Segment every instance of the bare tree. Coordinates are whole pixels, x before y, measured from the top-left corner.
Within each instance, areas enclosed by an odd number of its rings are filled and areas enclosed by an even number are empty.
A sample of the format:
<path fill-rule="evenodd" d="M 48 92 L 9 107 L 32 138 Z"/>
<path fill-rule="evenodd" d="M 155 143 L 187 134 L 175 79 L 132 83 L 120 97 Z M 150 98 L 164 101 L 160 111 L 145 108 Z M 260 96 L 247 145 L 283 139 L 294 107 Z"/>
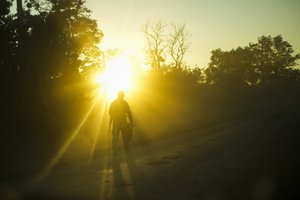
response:
<path fill-rule="evenodd" d="M 168 49 L 171 57 L 174 62 L 176 69 L 180 69 L 183 63 L 183 59 L 187 52 L 190 46 L 189 40 L 191 36 L 191 34 L 190 33 L 186 31 L 186 27 L 184 23 L 183 25 L 172 24 L 172 32 L 171 32 L 168 44 Z"/>
<path fill-rule="evenodd" d="M 159 21 L 160 22 L 153 23 L 147 22 L 147 23 L 143 25 L 141 30 L 144 34 L 146 38 L 147 43 L 146 49 L 147 47 L 146 52 L 148 55 L 150 59 L 151 65 L 153 69 L 160 69 L 163 63 L 165 62 L 166 54 L 165 52 L 168 45 L 167 42 L 167 37 L 165 34 L 167 26 L 167 25 Z"/>

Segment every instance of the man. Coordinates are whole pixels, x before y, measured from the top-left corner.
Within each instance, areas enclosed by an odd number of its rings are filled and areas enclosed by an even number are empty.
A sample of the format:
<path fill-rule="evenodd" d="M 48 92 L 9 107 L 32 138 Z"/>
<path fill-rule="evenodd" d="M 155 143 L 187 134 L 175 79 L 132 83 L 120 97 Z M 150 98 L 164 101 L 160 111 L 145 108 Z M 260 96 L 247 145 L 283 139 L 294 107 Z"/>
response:
<path fill-rule="evenodd" d="M 113 135 L 112 142 L 112 146 L 113 154 L 116 155 L 117 151 L 119 135 L 120 131 L 122 133 L 123 143 L 126 151 L 128 151 L 128 144 L 130 140 L 132 135 L 133 121 L 130 109 L 128 104 L 124 99 L 124 94 L 123 90 L 118 92 L 118 97 L 112 102 L 109 108 L 109 112 L 110 118 L 109 127 L 111 127 L 111 123 L 113 125 L 112 132 L 112 137 Z"/>

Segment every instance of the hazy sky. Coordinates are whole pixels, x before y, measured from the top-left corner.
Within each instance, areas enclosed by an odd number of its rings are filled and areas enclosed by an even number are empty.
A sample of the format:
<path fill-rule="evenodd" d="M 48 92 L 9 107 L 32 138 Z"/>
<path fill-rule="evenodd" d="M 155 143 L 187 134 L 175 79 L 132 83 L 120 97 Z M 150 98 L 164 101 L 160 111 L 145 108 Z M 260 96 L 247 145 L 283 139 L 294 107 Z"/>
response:
<path fill-rule="evenodd" d="M 300 0 L 87 0 L 87 7 L 93 11 L 92 16 L 98 20 L 99 27 L 104 33 L 104 37 L 102 43 L 102 48 L 115 48 L 128 49 L 133 52 L 138 51 L 142 51 L 145 44 L 144 36 L 139 30 L 142 25 L 149 21 L 156 21 L 160 20 L 168 24 L 175 23 L 179 24 L 185 23 L 188 31 L 192 34 L 190 51 L 186 57 L 186 62 L 192 66 L 197 65 L 201 67 L 209 63 L 210 51 L 217 48 L 224 50 L 228 50 L 240 46 L 244 46 L 251 42 L 257 42 L 258 36 L 267 35 L 275 36 L 281 34 L 286 41 L 293 45 L 295 52 L 300 53 Z"/>

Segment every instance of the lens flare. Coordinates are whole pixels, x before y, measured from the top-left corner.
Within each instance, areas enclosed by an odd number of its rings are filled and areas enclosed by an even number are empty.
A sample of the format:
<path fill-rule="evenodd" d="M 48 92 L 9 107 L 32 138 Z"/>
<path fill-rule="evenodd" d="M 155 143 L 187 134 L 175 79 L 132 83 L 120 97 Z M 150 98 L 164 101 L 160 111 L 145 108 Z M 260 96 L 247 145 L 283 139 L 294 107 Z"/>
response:
<path fill-rule="evenodd" d="M 131 92 L 129 91 L 133 89 L 133 83 L 134 73 L 135 73 L 133 65 L 129 58 L 125 56 L 118 56 L 117 58 L 107 61 L 104 71 L 100 73 L 95 74 L 94 77 L 94 81 L 95 83 L 100 85 L 100 92 L 105 93 L 106 96 L 111 100 L 116 97 L 117 91 L 122 90 L 126 92 Z"/>

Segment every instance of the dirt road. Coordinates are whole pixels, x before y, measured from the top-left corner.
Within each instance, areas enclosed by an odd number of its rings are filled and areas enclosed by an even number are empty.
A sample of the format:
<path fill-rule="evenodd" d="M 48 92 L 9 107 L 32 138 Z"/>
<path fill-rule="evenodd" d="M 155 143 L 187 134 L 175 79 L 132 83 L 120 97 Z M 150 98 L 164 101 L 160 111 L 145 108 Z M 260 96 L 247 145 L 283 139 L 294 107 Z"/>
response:
<path fill-rule="evenodd" d="M 179 132 L 159 140 L 141 141 L 137 139 L 133 142 L 131 151 L 128 155 L 122 151 L 117 159 L 112 159 L 110 149 L 103 149 L 95 153 L 93 161 L 90 165 L 85 165 L 85 158 L 78 159 L 74 164 L 60 162 L 47 177 L 36 185 L 30 191 L 23 188 L 29 179 L 14 180 L 11 184 L 14 188 L 15 193 L 7 189 L 6 193 L 13 197 L 19 197 L 27 199 L 149 199 L 206 199 L 210 200 L 237 199 L 261 200 L 274 199 L 300 199 L 300 113 L 285 110 L 248 116 L 222 123 L 216 126 L 198 128 L 189 131 Z"/>

